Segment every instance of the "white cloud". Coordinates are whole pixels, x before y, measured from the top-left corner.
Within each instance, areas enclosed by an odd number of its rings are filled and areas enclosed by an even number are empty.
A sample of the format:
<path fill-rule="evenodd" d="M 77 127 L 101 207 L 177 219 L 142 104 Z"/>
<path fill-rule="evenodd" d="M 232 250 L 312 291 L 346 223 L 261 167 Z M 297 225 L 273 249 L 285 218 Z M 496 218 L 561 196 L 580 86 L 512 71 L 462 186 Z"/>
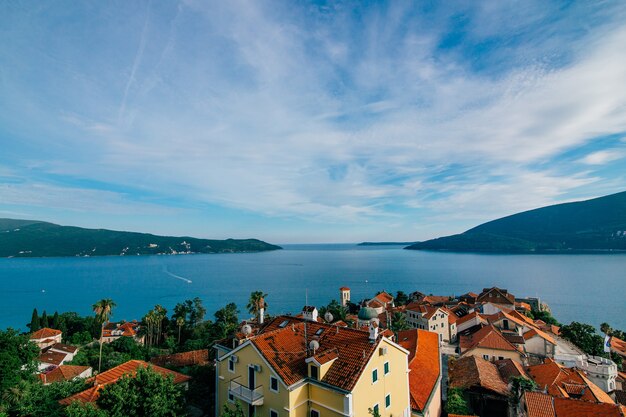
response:
<path fill-rule="evenodd" d="M 603 150 L 591 153 L 580 159 L 580 162 L 590 165 L 602 165 L 612 161 L 617 160 L 622 158 L 626 155 L 624 151 L 618 150 Z"/>

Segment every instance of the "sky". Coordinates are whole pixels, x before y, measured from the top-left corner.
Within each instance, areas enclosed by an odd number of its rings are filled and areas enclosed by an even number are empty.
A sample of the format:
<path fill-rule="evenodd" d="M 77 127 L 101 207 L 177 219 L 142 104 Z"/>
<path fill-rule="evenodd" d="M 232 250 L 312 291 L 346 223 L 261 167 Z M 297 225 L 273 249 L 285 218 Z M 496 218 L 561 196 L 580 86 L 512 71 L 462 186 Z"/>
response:
<path fill-rule="evenodd" d="M 0 217 L 44 220 L 66 225 L 213 238 L 258 238 L 274 243 L 417 241 L 461 232 L 485 221 L 545 205 L 591 198 L 626 190 L 626 4 L 622 1 L 445 1 L 334 2 L 186 1 L 12 1 L 0 2 Z"/>

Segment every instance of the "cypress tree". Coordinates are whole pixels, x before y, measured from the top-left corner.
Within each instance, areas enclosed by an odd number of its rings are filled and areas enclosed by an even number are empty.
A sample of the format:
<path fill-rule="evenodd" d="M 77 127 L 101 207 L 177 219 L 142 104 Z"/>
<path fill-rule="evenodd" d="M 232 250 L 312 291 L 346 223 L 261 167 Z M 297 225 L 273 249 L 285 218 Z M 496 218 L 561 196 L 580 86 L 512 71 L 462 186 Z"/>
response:
<path fill-rule="evenodd" d="M 42 315 L 41 318 L 41 328 L 49 327 L 49 323 L 47 314 L 45 310 L 44 310 Z"/>
<path fill-rule="evenodd" d="M 52 328 L 55 329 L 59 329 L 60 322 L 59 315 L 57 311 L 55 311 L 55 312 L 52 319 Z"/>
<path fill-rule="evenodd" d="M 31 332 L 34 332 L 40 329 L 40 318 L 39 320 L 38 312 L 36 308 L 34 308 L 32 314 L 31 323 L 27 326 L 29 327 Z"/>

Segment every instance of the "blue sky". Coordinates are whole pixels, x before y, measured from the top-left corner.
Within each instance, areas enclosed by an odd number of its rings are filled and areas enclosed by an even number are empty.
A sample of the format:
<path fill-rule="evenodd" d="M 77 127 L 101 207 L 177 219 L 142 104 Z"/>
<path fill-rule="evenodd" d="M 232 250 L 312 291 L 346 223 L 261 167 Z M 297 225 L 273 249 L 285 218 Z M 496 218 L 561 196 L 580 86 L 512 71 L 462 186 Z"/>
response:
<path fill-rule="evenodd" d="M 244 1 L 210 2 L 189 0 L 144 2 L 1 2 L 0 7 L 0 217 L 33 218 L 71 225 L 217 238 L 256 237 L 276 243 L 418 240 L 461 232 L 479 223 L 527 209 L 626 190 L 626 4 L 622 1 L 499 1 L 287 2 Z"/>

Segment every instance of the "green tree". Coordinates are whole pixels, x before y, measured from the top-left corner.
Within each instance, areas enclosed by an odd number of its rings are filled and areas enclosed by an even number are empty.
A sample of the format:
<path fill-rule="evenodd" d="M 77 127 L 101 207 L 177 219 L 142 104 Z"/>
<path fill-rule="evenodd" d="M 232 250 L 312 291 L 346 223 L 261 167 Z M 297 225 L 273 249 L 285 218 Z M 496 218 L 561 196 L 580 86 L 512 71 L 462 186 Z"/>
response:
<path fill-rule="evenodd" d="M 0 395 L 4 395 L 12 388 L 17 387 L 20 381 L 33 379 L 36 368 L 36 360 L 39 354 L 39 348 L 35 344 L 30 342 L 28 335 L 20 335 L 15 329 L 9 328 L 5 331 L 0 330 Z"/>
<path fill-rule="evenodd" d="M 605 322 L 600 325 L 601 332 L 607 335 L 611 335 L 612 333 L 612 329 L 610 325 L 607 323 Z"/>
<path fill-rule="evenodd" d="M 62 399 L 70 396 L 85 389 L 85 384 L 83 380 L 56 382 L 48 385 L 44 385 L 33 379 L 19 381 L 19 385 L 12 389 L 9 396 L 4 396 L 9 407 L 9 415 L 16 416 L 34 416 L 59 417 L 63 415 L 63 411 L 61 405 L 57 402 Z"/>
<path fill-rule="evenodd" d="M 49 322 L 47 314 L 45 310 L 44 310 L 40 319 L 40 324 L 41 328 L 44 328 L 49 327 Z"/>
<path fill-rule="evenodd" d="M 100 351 L 98 367 L 98 372 L 102 371 L 101 370 L 102 347 L 103 333 L 104 327 L 107 322 L 112 315 L 113 308 L 117 305 L 110 299 L 102 299 L 95 303 L 92 307 L 94 313 L 95 313 L 97 320 L 100 324 Z"/>
<path fill-rule="evenodd" d="M 396 296 L 394 300 L 394 303 L 398 306 L 406 305 L 409 301 L 409 298 L 407 294 L 402 291 L 398 290 L 400 291 L 397 291 Z"/>
<path fill-rule="evenodd" d="M 373 417 L 381 417 L 380 413 L 378 409 L 370 408 L 368 408 L 368 413 Z"/>
<path fill-rule="evenodd" d="M 242 407 L 240 402 L 236 401 L 234 406 L 235 408 L 233 409 L 229 407 L 226 403 L 223 407 L 223 410 L 219 417 L 245 417 L 245 415 Z"/>
<path fill-rule="evenodd" d="M 59 329 L 60 325 L 60 317 L 57 311 L 55 311 L 55 312 L 52 319 L 51 325 L 53 329 Z"/>
<path fill-rule="evenodd" d="M 184 414 L 184 401 L 183 388 L 174 384 L 173 375 L 165 377 L 149 368 L 139 368 L 135 376 L 123 376 L 117 383 L 108 385 L 104 387 L 97 401 L 98 406 L 112 417 L 142 416 L 149 417 L 176 417 Z"/>
<path fill-rule="evenodd" d="M 560 331 L 561 336 L 573 343 L 586 353 L 590 355 L 601 356 L 605 356 L 603 349 L 603 344 L 604 340 L 602 336 L 598 335 L 595 328 L 591 325 L 575 322 L 570 323 L 572 324 L 561 326 Z"/>
<path fill-rule="evenodd" d="M 83 403 L 79 401 L 75 401 L 65 408 L 65 417 L 108 417 L 109 415 L 107 412 L 98 408 L 92 403 Z"/>
<path fill-rule="evenodd" d="M 176 318 L 176 323 L 178 327 L 178 343 L 180 346 L 181 338 L 181 330 L 182 328 L 185 324 L 185 320 L 183 317 L 180 317 Z"/>
<path fill-rule="evenodd" d="M 535 320 L 541 320 L 547 324 L 552 325 L 560 326 L 560 323 L 553 317 L 549 311 L 546 311 L 532 310 L 530 314 L 530 317 Z"/>
<path fill-rule="evenodd" d="M 511 391 L 513 394 L 513 401 L 515 405 L 519 404 L 521 398 L 525 391 L 532 391 L 536 389 L 537 385 L 534 381 L 529 379 L 522 376 L 515 376 L 510 379 L 511 387 L 512 385 Z"/>
<path fill-rule="evenodd" d="M 30 330 L 30 332 L 35 332 L 41 328 L 40 323 L 40 319 L 38 315 L 38 312 L 36 308 L 34 308 L 33 311 L 30 324 L 28 326 Z"/>
<path fill-rule="evenodd" d="M 446 407 L 446 411 L 450 414 L 469 415 L 471 412 L 469 405 L 464 396 L 464 391 L 458 388 L 449 388 L 448 391 Z"/>
<path fill-rule="evenodd" d="M 391 330 L 395 333 L 397 333 L 404 330 L 408 330 L 410 328 L 406 320 L 406 316 L 404 313 L 398 312 L 394 312 L 391 319 Z"/>
<path fill-rule="evenodd" d="M 249 313 L 258 319 L 259 319 L 259 314 L 262 307 L 267 309 L 267 305 L 265 302 L 265 298 L 269 295 L 261 291 L 255 291 L 250 294 L 248 303 L 246 307 Z"/>

